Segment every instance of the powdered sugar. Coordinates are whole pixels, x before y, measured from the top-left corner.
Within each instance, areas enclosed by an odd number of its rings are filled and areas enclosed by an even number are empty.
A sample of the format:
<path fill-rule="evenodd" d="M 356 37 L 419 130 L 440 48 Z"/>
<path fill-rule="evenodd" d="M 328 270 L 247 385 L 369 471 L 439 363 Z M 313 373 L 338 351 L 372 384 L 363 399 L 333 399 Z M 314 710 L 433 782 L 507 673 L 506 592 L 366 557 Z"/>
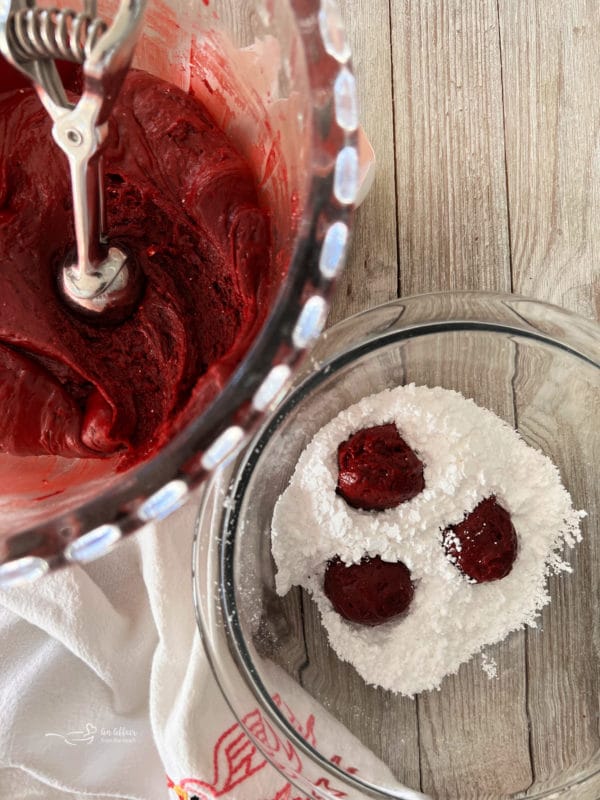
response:
<path fill-rule="evenodd" d="M 482 669 L 490 680 L 497 676 L 497 663 L 495 659 L 491 658 L 484 652 L 482 652 L 481 657 L 481 667 Z"/>
<path fill-rule="evenodd" d="M 504 639 L 511 631 L 535 623 L 538 612 L 548 601 L 547 574 L 570 569 L 559 554 L 564 544 L 571 546 L 580 539 L 579 523 L 584 513 L 575 511 L 557 470 L 547 457 L 527 445 L 507 423 L 454 391 L 409 385 L 366 397 L 340 414 L 321 429 L 301 455 L 290 484 L 276 504 L 272 525 L 272 550 L 277 566 L 277 591 L 284 595 L 294 584 L 306 587 L 316 600 L 331 643 L 340 658 L 350 661 L 367 682 L 408 695 L 438 687 L 444 676 L 453 673 L 484 646 Z M 339 443 L 361 428 L 394 422 L 407 443 L 415 450 L 425 465 L 425 490 L 411 500 L 385 512 L 366 512 L 349 507 L 335 492 L 337 477 L 336 453 Z M 392 561 L 402 560 L 410 570 L 417 589 L 407 615 L 374 628 L 355 625 L 337 615 L 322 590 L 326 562 L 337 554 L 348 564 L 358 562 L 366 554 Z M 470 584 L 443 553 L 442 530 L 461 521 L 481 500 L 493 494 L 510 513 L 519 537 L 519 552 L 511 573 L 499 582 Z"/>

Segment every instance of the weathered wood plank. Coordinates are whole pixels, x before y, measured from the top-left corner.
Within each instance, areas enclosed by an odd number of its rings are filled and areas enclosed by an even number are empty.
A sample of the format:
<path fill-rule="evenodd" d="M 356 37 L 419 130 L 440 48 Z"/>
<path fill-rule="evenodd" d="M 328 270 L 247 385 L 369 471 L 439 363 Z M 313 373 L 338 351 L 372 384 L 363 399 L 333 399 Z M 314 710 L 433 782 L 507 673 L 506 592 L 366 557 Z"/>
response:
<path fill-rule="evenodd" d="M 451 288 L 510 290 L 510 263 L 503 133 L 501 68 L 496 2 L 471 3 L 452 2 L 429 4 L 392 0 L 392 30 L 396 111 L 396 139 L 398 218 L 400 245 L 400 284 L 403 294 Z M 458 675 L 446 680 L 440 693 L 427 693 L 418 698 L 421 753 L 421 788 L 437 797 L 492 797 L 524 789 L 531 783 L 527 730 L 524 637 L 515 637 L 491 649 L 500 669 L 497 681 L 488 681 L 477 660 L 462 667 Z M 465 367 L 463 391 L 512 421 L 511 372 L 512 354 L 504 350 L 490 374 L 475 382 Z M 433 374 L 428 365 L 412 370 L 406 379 L 461 388 L 460 358 L 468 362 L 468 354 L 457 352 L 457 361 L 447 360 L 447 374 Z M 498 380 L 508 388 L 498 396 Z M 503 375 L 494 374 L 501 364 Z M 502 740 L 502 751 L 495 747 Z"/>
<path fill-rule="evenodd" d="M 513 0 L 499 0 L 506 126 L 506 159 L 514 291 L 545 299 L 590 316 L 600 317 L 599 221 L 600 213 L 598 141 L 600 114 L 597 103 L 590 101 L 600 74 L 600 54 L 597 43 L 600 32 L 600 16 L 596 3 L 579 0 L 565 4 L 554 0 L 522 4 Z M 585 442 L 579 435 L 581 419 L 559 423 L 547 413 L 552 407 L 559 417 L 568 409 L 570 392 L 589 392 L 589 419 L 600 419 L 589 387 L 573 385 L 573 377 L 559 376 L 559 368 L 550 361 L 535 370 L 520 347 L 515 388 L 519 429 L 526 438 L 563 466 L 563 478 L 576 503 L 590 512 L 585 539 L 570 558 L 575 574 L 551 580 L 552 603 L 543 613 L 539 631 L 528 631 L 528 710 L 531 721 L 532 794 L 567 781 L 597 762 L 600 748 L 598 676 L 592 665 L 597 662 L 600 637 L 598 612 L 600 573 L 596 500 L 585 492 L 585 464 L 597 461 L 600 445 L 593 425 Z M 536 373 L 549 374 L 544 385 L 535 380 Z"/>
<path fill-rule="evenodd" d="M 506 158 L 510 219 L 514 291 L 552 301 L 585 315 L 600 317 L 600 152 L 597 145 L 600 132 L 600 107 L 597 101 L 600 67 L 600 13 L 596 0 L 575 0 L 565 3 L 560 0 L 499 0 L 506 127 Z"/>
<path fill-rule="evenodd" d="M 598 535 L 598 500 L 595 486 L 590 486 L 589 471 L 600 455 L 600 429 L 594 425 L 582 427 L 582 407 L 590 420 L 600 420 L 600 399 L 597 376 L 593 384 L 593 369 L 589 367 L 588 380 L 576 358 L 562 353 L 539 353 L 532 359 L 531 347 L 522 341 L 518 346 L 514 387 L 519 431 L 530 444 L 539 448 L 561 467 L 561 477 L 570 492 L 576 507 L 585 509 L 589 516 L 583 523 L 584 539 L 567 557 L 574 572 L 550 578 L 551 603 L 543 611 L 538 629 L 528 631 L 527 665 L 528 683 L 528 712 L 531 724 L 531 754 L 535 781 L 530 790 L 532 794 L 561 786 L 598 767 L 600 756 L 600 676 L 597 665 L 600 654 L 600 543 Z"/>
<path fill-rule="evenodd" d="M 358 83 L 361 122 L 376 154 L 378 167 L 373 188 L 364 203 L 357 212 L 352 246 L 345 272 L 340 281 L 329 320 L 330 324 L 366 308 L 394 299 L 397 295 L 397 254 L 393 114 L 389 12 L 387 0 L 344 0 L 340 3 L 353 55 L 353 60 Z"/>
<path fill-rule="evenodd" d="M 483 289 L 510 290 L 508 227 L 504 161 L 501 74 L 496 0 L 421 2 L 414 0 L 391 0 L 392 16 L 393 70 L 396 115 L 396 158 L 401 291 L 403 295 L 443 289 Z"/>
<path fill-rule="evenodd" d="M 376 154 L 378 166 L 374 185 L 368 197 L 357 213 L 353 242 L 346 270 L 340 281 L 329 320 L 330 324 L 349 315 L 395 298 L 397 294 L 397 256 L 393 113 L 389 11 L 387 0 L 344 0 L 340 3 L 352 49 L 361 106 L 361 121 Z M 419 786 L 418 734 L 415 702 L 405 698 L 399 702 L 390 694 L 367 686 L 350 665 L 339 661 L 329 646 L 318 612 L 309 598 L 305 596 L 303 609 L 308 662 L 301 674 L 302 684 L 354 733 L 362 742 L 387 763 L 400 781 L 410 786 Z M 399 739 L 392 741 L 383 734 L 388 730 L 397 730 Z M 372 710 L 368 717 L 363 712 L 364 707 Z M 374 385 L 373 392 L 384 387 Z"/>
<path fill-rule="evenodd" d="M 480 656 L 462 665 L 457 674 L 444 680 L 439 692 L 423 693 L 418 697 L 422 790 L 437 798 L 492 800 L 526 790 L 533 780 L 530 767 L 526 697 L 526 665 L 525 634 L 520 632 L 485 650 L 486 655 L 497 663 L 497 677 L 489 679 L 482 669 Z M 493 334 L 470 331 L 451 331 L 433 341 L 426 337 L 409 340 L 405 346 L 406 379 L 420 384 L 437 385 L 458 390 L 510 423 L 515 424 L 511 385 L 514 369 L 515 348 L 512 343 Z"/>

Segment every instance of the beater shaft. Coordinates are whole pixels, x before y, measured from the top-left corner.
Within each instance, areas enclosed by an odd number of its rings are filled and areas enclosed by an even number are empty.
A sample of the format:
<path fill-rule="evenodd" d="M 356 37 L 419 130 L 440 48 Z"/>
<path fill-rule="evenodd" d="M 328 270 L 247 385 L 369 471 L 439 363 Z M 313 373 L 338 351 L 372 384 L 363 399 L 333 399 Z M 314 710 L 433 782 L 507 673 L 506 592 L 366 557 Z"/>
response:
<path fill-rule="evenodd" d="M 71 179 L 77 255 L 65 265 L 59 277 L 59 285 L 66 301 L 78 310 L 94 315 L 103 314 L 109 322 L 121 314 L 128 314 L 139 297 L 142 279 L 140 272 L 120 248 L 107 246 L 104 227 L 104 181 L 101 152 L 107 133 L 107 122 L 132 59 L 135 46 L 141 31 L 146 0 L 123 0 L 111 25 L 107 25 L 95 16 L 95 0 L 85 0 L 85 10 L 79 13 L 70 9 L 38 8 L 29 0 L 0 0 L 0 50 L 10 62 L 31 79 L 41 101 L 53 120 L 52 136 L 68 159 Z M 83 92 L 77 104 L 69 102 L 55 64 L 57 58 L 83 64 L 84 84 Z"/>

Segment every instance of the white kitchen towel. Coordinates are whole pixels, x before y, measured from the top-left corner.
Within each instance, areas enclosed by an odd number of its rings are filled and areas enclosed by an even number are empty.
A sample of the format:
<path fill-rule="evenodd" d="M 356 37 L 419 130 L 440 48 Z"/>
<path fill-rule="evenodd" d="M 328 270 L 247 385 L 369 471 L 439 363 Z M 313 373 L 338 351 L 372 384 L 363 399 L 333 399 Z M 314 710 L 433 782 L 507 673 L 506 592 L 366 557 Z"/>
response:
<path fill-rule="evenodd" d="M 193 608 L 191 578 L 191 548 L 197 503 L 191 502 L 172 517 L 118 546 L 112 553 L 85 567 L 75 566 L 49 576 L 31 586 L 0 593 L 0 798 L 63 800 L 70 798 L 127 798 L 133 800 L 297 800 L 301 795 L 272 767 L 248 739 L 227 706 L 211 672 L 199 638 Z M 336 756 L 348 767 L 373 774 L 374 764 L 381 778 L 394 784 L 390 772 L 357 742 L 347 753 L 336 753 L 340 725 L 324 711 L 316 719 L 282 672 L 281 681 L 287 681 L 286 700 L 293 696 L 294 709 L 284 708 L 305 736 L 331 757 Z M 275 735 L 257 707 L 249 707 L 244 720 L 261 740 Z M 334 796 L 344 797 L 324 776 L 320 785 L 324 795 L 331 788 Z M 288 756 L 302 769 L 301 757 L 288 751 Z"/>

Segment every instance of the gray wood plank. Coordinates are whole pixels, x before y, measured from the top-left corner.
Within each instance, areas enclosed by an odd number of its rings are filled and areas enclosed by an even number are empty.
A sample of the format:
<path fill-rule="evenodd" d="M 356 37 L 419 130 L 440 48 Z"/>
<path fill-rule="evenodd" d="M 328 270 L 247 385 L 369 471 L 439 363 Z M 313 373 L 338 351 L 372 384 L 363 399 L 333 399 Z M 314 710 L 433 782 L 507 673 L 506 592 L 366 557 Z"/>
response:
<path fill-rule="evenodd" d="M 416 0 L 391 0 L 395 106 L 396 161 L 401 282 L 402 295 L 453 288 L 510 290 L 507 203 L 504 164 L 501 73 L 496 0 L 420 2 Z"/>
<path fill-rule="evenodd" d="M 340 3 L 352 49 L 361 106 L 361 122 L 376 154 L 378 166 L 374 185 L 367 199 L 357 212 L 352 245 L 346 269 L 340 281 L 329 319 L 329 324 L 352 314 L 397 297 L 397 254 L 393 111 L 389 11 L 387 0 L 344 0 Z M 387 763 L 400 781 L 410 786 L 419 786 L 418 734 L 415 702 L 405 698 L 396 703 L 391 694 L 368 687 L 351 666 L 340 661 L 330 648 L 316 608 L 309 597 L 305 595 L 302 609 L 307 650 L 307 663 L 301 673 L 302 684 L 354 733 L 362 742 Z M 383 734 L 391 729 L 397 732 L 397 738 L 391 739 Z M 363 712 L 364 707 L 372 710 L 368 717 Z M 374 386 L 373 392 L 384 387 Z"/>
<path fill-rule="evenodd" d="M 511 281 L 504 151 L 500 49 L 496 2 L 474 4 L 457 2 L 426 3 L 392 0 L 392 29 L 396 115 L 397 194 L 399 203 L 400 283 L 403 294 L 454 288 L 509 290 Z M 490 683 L 476 660 L 462 667 L 457 676 L 446 679 L 441 692 L 419 696 L 422 789 L 437 797 L 478 798 L 499 796 L 526 788 L 531 781 L 526 716 L 525 640 L 517 636 L 490 649 L 499 666 L 499 677 Z M 434 374 L 426 363 L 407 374 L 407 378 L 461 389 L 511 422 L 513 417 L 510 382 L 513 366 L 512 353 L 496 354 L 496 368 L 476 382 L 467 365 L 461 379 L 460 363 L 449 360 L 446 369 Z M 468 353 L 456 354 L 468 364 Z M 508 387 L 499 394 L 498 384 Z"/>
<path fill-rule="evenodd" d="M 600 77 L 600 13 L 596 0 L 528 0 L 499 0 L 506 127 L 506 162 L 510 214 L 514 291 L 554 302 L 583 314 L 600 318 L 600 160 L 598 156 L 598 137 L 600 133 L 600 108 L 597 99 Z"/>
<path fill-rule="evenodd" d="M 506 158 L 514 290 L 554 302 L 586 315 L 600 317 L 600 271 L 598 265 L 600 196 L 598 192 L 600 169 L 597 153 L 600 113 L 597 102 L 590 102 L 600 74 L 600 54 L 597 43 L 600 32 L 600 17 L 597 4 L 578 0 L 566 4 L 553 0 L 523 4 L 509 0 L 499 0 L 506 125 Z M 541 388 L 534 377 L 538 371 L 552 373 L 552 361 L 535 366 L 520 346 L 515 387 L 519 429 L 526 438 L 563 466 L 563 478 L 577 505 L 590 511 L 585 538 L 570 559 L 574 568 L 573 576 L 560 576 L 551 580 L 552 603 L 543 613 L 540 630 L 528 632 L 528 709 L 531 720 L 531 747 L 534 777 L 531 793 L 550 788 L 600 764 L 598 658 L 600 650 L 599 614 L 600 570 L 598 509 L 587 485 L 585 463 L 596 463 L 600 454 L 598 431 L 599 410 L 588 386 L 577 385 L 557 368 Z M 549 408 L 560 417 L 574 391 L 589 393 L 589 412 L 583 416 L 595 422 L 585 440 L 581 440 L 581 417 L 569 424 L 549 418 Z"/>
<path fill-rule="evenodd" d="M 591 75 L 600 74 L 593 44 L 600 21 L 595 5 L 579 0 L 563 8 L 557 1 L 521 3 L 516 0 L 422 3 L 407 0 L 391 0 L 391 29 L 382 3 L 341 2 L 349 26 L 363 109 L 363 123 L 377 153 L 379 166 L 375 188 L 356 218 L 354 248 L 333 309 L 332 321 L 395 296 L 395 233 L 398 229 L 401 294 L 452 288 L 511 290 L 511 259 L 515 290 L 549 299 L 588 314 L 600 314 L 600 278 L 593 256 L 597 249 L 597 110 L 585 111 L 589 90 L 580 79 L 578 63 Z M 302 682 L 407 783 L 440 798 L 495 798 L 547 789 L 578 760 L 594 764 L 598 754 L 598 685 L 587 671 L 569 685 L 578 657 L 590 665 L 595 657 L 581 632 L 590 631 L 595 648 L 599 646 L 598 619 L 590 617 L 597 598 L 598 535 L 574 555 L 575 570 L 582 570 L 589 590 L 587 604 L 567 575 L 552 583 L 554 602 L 544 615 L 542 632 L 517 633 L 485 652 L 498 663 L 498 678 L 489 682 L 477 658 L 444 682 L 440 693 L 428 693 L 413 701 L 368 687 L 330 652 L 312 603 L 305 597 L 302 610 L 309 663 L 301 670 Z M 494 367 L 476 383 L 464 373 L 464 391 L 511 422 L 515 421 L 512 395 L 496 391 L 498 381 L 508 386 L 516 366 L 515 395 L 521 428 L 529 440 L 545 449 L 550 439 L 548 419 L 528 409 L 526 371 L 516 350 L 489 358 Z M 449 363 L 447 373 L 438 373 L 435 382 L 457 388 L 461 371 Z M 569 486 L 589 505 L 580 473 L 575 468 Z M 407 379 L 432 381 L 423 349 L 423 370 L 413 369 Z M 555 448 L 555 458 L 565 458 L 572 443 L 567 432 Z M 400 748 L 383 733 L 387 725 L 401 733 Z M 420 765 L 412 758 L 420 739 Z M 457 755 L 456 742 L 470 742 Z M 366 706 L 374 711 L 367 717 L 359 711 Z M 418 706 L 419 726 L 411 722 Z"/>
<path fill-rule="evenodd" d="M 375 152 L 378 164 L 374 185 L 363 205 L 357 210 L 353 236 L 353 242 L 346 269 L 339 283 L 329 320 L 331 324 L 354 313 L 395 298 L 397 294 L 397 250 L 394 163 L 393 99 L 392 92 L 389 12 L 387 0 L 342 0 L 340 4 L 352 50 L 354 68 L 357 76 L 361 122 Z"/>
<path fill-rule="evenodd" d="M 584 539 L 567 557 L 574 573 L 556 576 L 550 579 L 551 603 L 543 611 L 538 629 L 528 631 L 528 712 L 531 724 L 531 750 L 535 782 L 529 791 L 533 794 L 560 786 L 600 767 L 600 675 L 597 667 L 600 656 L 600 534 L 597 489 L 588 472 L 600 457 L 600 425 L 582 426 L 582 418 L 600 421 L 600 383 L 595 378 L 595 385 L 579 377 L 576 358 L 565 355 L 540 354 L 533 360 L 526 343 L 519 343 L 516 374 L 514 382 L 519 431 L 529 443 L 539 448 L 561 467 L 561 476 L 573 499 L 575 506 L 586 510 L 590 516 L 583 522 Z"/>
<path fill-rule="evenodd" d="M 443 680 L 440 691 L 423 693 L 418 698 L 422 791 L 445 800 L 492 800 L 526 790 L 532 780 L 530 763 L 526 698 L 526 657 L 524 632 L 517 632 L 501 643 L 485 648 L 486 655 L 497 663 L 497 677 L 490 680 L 483 670 L 480 656 L 462 665 L 457 674 Z M 406 379 L 420 384 L 437 385 L 457 390 L 514 425 L 514 414 L 511 384 L 514 368 L 515 347 L 490 333 L 464 332 L 449 332 L 434 342 L 426 337 L 407 341 L 405 356 L 410 365 L 406 372 Z"/>

